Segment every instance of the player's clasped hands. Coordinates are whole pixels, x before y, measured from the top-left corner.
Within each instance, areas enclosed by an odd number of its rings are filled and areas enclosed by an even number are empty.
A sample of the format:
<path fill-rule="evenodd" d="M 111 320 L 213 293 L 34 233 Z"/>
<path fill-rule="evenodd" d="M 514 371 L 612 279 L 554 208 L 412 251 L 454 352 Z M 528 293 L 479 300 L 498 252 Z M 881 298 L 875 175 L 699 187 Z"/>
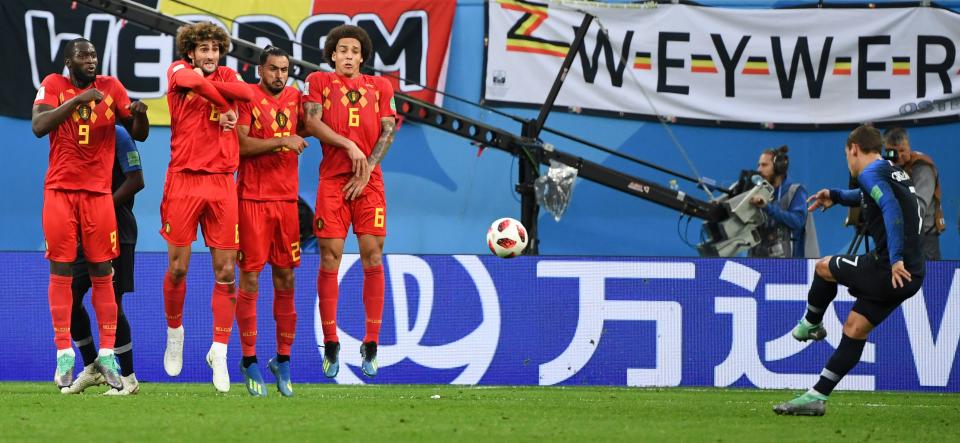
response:
<path fill-rule="evenodd" d="M 282 139 L 283 146 L 297 153 L 297 154 L 301 154 L 308 144 L 301 136 L 297 135 L 290 135 Z"/>
<path fill-rule="evenodd" d="M 220 113 L 219 123 L 222 128 L 224 132 L 232 130 L 235 128 L 237 121 L 237 113 L 232 109 L 226 112 Z"/>
<path fill-rule="evenodd" d="M 102 92 L 95 88 L 92 88 L 87 90 L 76 96 L 77 102 L 79 104 L 83 104 L 88 103 L 92 101 L 99 103 L 104 97 Z"/>
<path fill-rule="evenodd" d="M 834 203 L 831 198 L 829 189 L 822 189 L 807 199 L 807 203 L 814 202 L 808 206 L 807 211 L 811 212 L 819 208 L 823 211 L 833 206 Z"/>
<path fill-rule="evenodd" d="M 345 200 L 354 200 L 360 196 L 368 183 L 370 178 L 370 168 L 366 168 L 364 173 L 359 176 L 354 176 L 349 179 L 342 189 Z"/>

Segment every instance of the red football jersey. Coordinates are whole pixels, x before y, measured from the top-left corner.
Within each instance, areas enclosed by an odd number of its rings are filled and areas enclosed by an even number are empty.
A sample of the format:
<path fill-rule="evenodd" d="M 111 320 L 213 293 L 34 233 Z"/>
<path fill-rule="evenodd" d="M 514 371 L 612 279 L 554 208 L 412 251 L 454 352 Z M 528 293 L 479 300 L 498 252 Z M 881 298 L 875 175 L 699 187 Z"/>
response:
<path fill-rule="evenodd" d="M 88 88 L 80 89 L 73 85 L 68 78 L 58 74 L 52 74 L 43 79 L 33 105 L 45 104 L 55 108 L 91 87 L 98 89 L 104 96 L 100 103 L 91 102 L 78 106 L 71 115 L 49 134 L 50 145 L 49 162 L 44 189 L 85 190 L 100 193 L 110 193 L 115 155 L 115 125 L 118 117 L 127 118 L 132 115 L 127 107 L 130 103 L 126 90 L 116 78 L 98 75 Z"/>
<path fill-rule="evenodd" d="M 238 191 L 240 199 L 259 200 L 285 200 L 296 201 L 298 197 L 298 154 L 288 148 L 281 148 L 275 151 L 241 158 L 238 176 Z M 301 115 L 300 92 L 293 87 L 285 87 L 277 99 L 256 84 L 250 84 L 254 94 L 253 101 L 239 104 L 238 125 L 250 126 L 249 137 L 264 139 L 296 135 L 297 127 Z"/>
<path fill-rule="evenodd" d="M 322 121 L 337 133 L 353 141 L 366 156 L 370 155 L 381 133 L 381 117 L 395 117 L 394 93 L 391 84 L 384 78 L 365 75 L 360 75 L 352 79 L 340 76 L 334 72 L 317 72 L 310 74 L 307 78 L 304 101 L 322 104 Z M 320 179 L 341 174 L 351 173 L 352 165 L 345 151 L 341 148 L 322 144 L 323 156 L 320 166 Z M 371 179 L 382 179 L 379 163 L 371 174 Z"/>
<path fill-rule="evenodd" d="M 167 100 L 170 114 L 171 140 L 171 159 L 168 168 L 168 172 L 178 172 L 183 170 L 216 173 L 235 172 L 239 162 L 239 146 L 235 130 L 223 131 L 219 124 L 219 112 L 217 107 L 195 92 L 177 85 L 175 73 L 183 69 L 194 69 L 187 61 L 180 60 L 173 63 L 167 71 L 168 87 Z M 206 77 L 209 81 L 241 82 L 238 74 L 230 68 L 220 65 L 214 73 Z"/>

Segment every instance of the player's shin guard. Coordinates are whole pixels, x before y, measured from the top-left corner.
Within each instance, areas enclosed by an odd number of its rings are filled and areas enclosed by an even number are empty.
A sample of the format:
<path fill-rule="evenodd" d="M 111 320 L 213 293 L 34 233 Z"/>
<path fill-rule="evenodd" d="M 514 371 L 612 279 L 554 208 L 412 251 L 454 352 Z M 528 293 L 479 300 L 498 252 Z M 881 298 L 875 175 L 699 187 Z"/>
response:
<path fill-rule="evenodd" d="M 379 342 L 379 334 L 381 326 L 384 301 L 384 289 L 385 285 L 383 267 L 382 265 L 368 267 L 364 269 L 363 301 L 366 317 L 366 332 L 363 342 Z"/>
<path fill-rule="evenodd" d="M 240 338 L 243 357 L 256 356 L 257 325 L 256 304 L 258 296 L 258 292 L 248 292 L 241 289 L 238 292 L 238 296 L 236 308 L 236 317 L 237 323 L 240 333 Z"/>
<path fill-rule="evenodd" d="M 112 279 L 112 275 L 104 276 L 91 276 L 92 292 L 92 302 L 96 315 L 98 325 L 100 346 L 100 350 L 112 350 L 115 344 L 117 324 L 117 308 Z"/>
<path fill-rule="evenodd" d="M 838 286 L 836 282 L 830 282 L 817 275 L 815 275 L 808 293 L 808 304 L 805 318 L 810 324 L 817 325 L 821 323 L 826 310 L 837 295 L 837 290 Z"/>
<path fill-rule="evenodd" d="M 338 275 L 337 271 L 333 271 L 321 269 L 318 276 L 317 287 L 322 328 L 324 336 L 324 342 L 330 341 L 339 342 L 336 323 L 337 313 L 338 291 L 339 291 L 337 279 Z"/>
<path fill-rule="evenodd" d="M 226 283 L 216 282 L 211 300 L 214 328 L 213 341 L 217 343 L 228 344 L 233 325 L 236 308 L 236 295 L 233 291 L 233 287 L 234 283 Z"/>
<path fill-rule="evenodd" d="M 58 350 L 72 349 L 70 331 L 71 324 L 72 296 L 72 277 L 55 275 L 51 274 L 48 289 L 48 298 L 49 304 L 55 336 L 55 343 Z"/>
<path fill-rule="evenodd" d="M 830 395 L 832 391 L 844 376 L 859 363 L 866 341 L 852 338 L 844 334 L 837 348 L 827 363 L 821 374 L 819 380 L 814 387 L 814 390 L 823 395 Z"/>
<path fill-rule="evenodd" d="M 275 289 L 273 311 L 276 327 L 277 355 L 289 356 L 295 336 L 297 316 L 294 300 L 294 289 L 289 289 L 285 290 Z"/>
<path fill-rule="evenodd" d="M 180 281 L 175 283 L 170 273 L 168 271 L 165 275 L 163 287 L 164 301 L 164 305 L 167 323 L 169 328 L 179 328 L 182 324 L 183 310 L 186 288 L 186 277 L 182 278 Z"/>

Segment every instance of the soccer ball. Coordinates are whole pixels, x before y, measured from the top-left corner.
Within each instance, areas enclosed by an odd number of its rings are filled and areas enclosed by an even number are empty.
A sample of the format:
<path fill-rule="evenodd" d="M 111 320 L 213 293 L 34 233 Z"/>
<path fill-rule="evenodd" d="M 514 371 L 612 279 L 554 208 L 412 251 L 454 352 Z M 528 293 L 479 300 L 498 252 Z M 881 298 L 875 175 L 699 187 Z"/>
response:
<path fill-rule="evenodd" d="M 492 253 L 502 258 L 512 258 L 522 254 L 527 245 L 528 239 L 527 232 L 524 226 L 518 221 L 512 218 L 502 218 L 493 222 L 487 233 L 487 243 Z"/>

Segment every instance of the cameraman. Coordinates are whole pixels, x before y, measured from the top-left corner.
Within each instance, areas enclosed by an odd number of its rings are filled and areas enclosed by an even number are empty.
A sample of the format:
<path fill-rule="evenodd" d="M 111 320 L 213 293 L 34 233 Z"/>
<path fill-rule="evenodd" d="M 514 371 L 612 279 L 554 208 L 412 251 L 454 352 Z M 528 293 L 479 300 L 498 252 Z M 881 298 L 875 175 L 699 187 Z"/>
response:
<path fill-rule="evenodd" d="M 787 182 L 787 175 L 789 164 L 788 147 L 784 145 L 778 148 L 765 150 L 760 156 L 757 168 L 760 176 L 774 187 L 774 200 L 768 204 L 758 196 L 751 198 L 750 204 L 763 209 L 767 220 L 759 229 L 761 242 L 749 250 L 748 257 L 773 257 L 786 258 L 793 257 L 802 258 L 806 256 L 813 257 L 819 256 L 819 248 L 817 247 L 815 230 L 806 210 L 807 191 L 801 184 Z M 811 242 L 806 241 L 809 233 Z"/>
<path fill-rule="evenodd" d="M 886 130 L 884 134 L 884 140 L 887 150 L 895 152 L 893 160 L 896 164 L 907 172 L 915 185 L 922 218 L 921 237 L 923 255 L 926 260 L 937 260 L 941 259 L 939 236 L 945 229 L 945 222 L 941 206 L 941 190 L 936 166 L 930 157 L 920 152 L 911 150 L 908 134 L 905 129 L 897 127 Z"/>

